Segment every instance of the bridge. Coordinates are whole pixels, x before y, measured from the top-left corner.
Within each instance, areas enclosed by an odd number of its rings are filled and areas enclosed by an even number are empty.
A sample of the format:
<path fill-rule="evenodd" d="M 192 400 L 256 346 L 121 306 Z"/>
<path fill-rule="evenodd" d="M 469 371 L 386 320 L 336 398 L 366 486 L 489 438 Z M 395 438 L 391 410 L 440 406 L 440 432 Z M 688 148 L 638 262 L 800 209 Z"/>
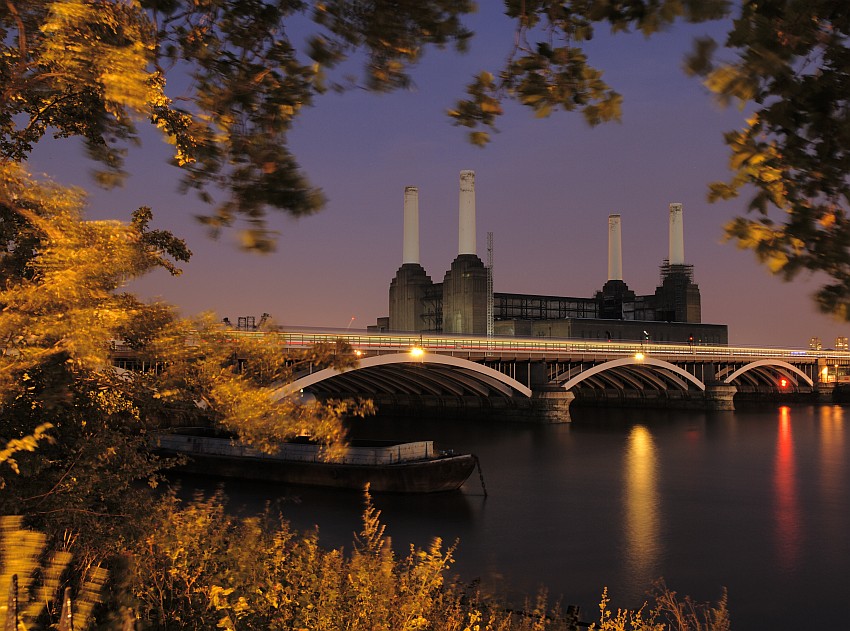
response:
<path fill-rule="evenodd" d="M 362 396 L 373 398 L 381 409 L 428 413 L 436 408 L 469 414 L 489 415 L 496 411 L 510 418 L 559 422 L 569 420 L 569 406 L 574 399 L 584 404 L 723 409 L 734 409 L 736 400 L 830 401 L 835 386 L 850 381 L 850 352 L 826 350 L 819 351 L 784 348 L 592 340 L 403 334 L 374 334 L 344 330 L 281 330 L 275 333 L 233 332 L 239 336 L 267 336 L 284 350 L 306 348 L 317 343 L 335 343 L 339 338 L 350 344 L 360 358 L 359 368 L 344 371 L 310 369 L 276 390 L 275 397 L 309 394 L 317 397 Z"/>

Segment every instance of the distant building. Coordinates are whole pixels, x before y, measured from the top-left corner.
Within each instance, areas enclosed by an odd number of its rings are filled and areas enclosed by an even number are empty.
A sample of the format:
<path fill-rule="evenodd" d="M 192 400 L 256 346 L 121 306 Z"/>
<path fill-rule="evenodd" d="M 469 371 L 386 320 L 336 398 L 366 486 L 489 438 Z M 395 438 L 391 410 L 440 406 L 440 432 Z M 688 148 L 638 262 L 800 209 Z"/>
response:
<path fill-rule="evenodd" d="M 822 350 L 822 343 L 820 337 L 811 337 L 809 341 L 809 346 L 810 350 L 815 350 L 819 351 Z"/>
<path fill-rule="evenodd" d="M 624 340 L 645 340 L 691 343 L 728 344 L 727 325 L 701 323 L 701 292 L 694 281 L 693 266 L 685 263 L 684 254 L 682 204 L 674 203 L 669 208 L 669 256 L 661 264 L 659 285 L 651 295 L 636 295 L 623 280 L 620 215 L 609 215 L 608 280 L 593 297 L 569 297 L 492 292 L 493 333 L 498 336 L 524 336 Z M 440 283 L 433 282 L 419 263 L 418 192 L 417 187 L 406 187 L 404 199 L 404 235 L 403 260 L 389 288 L 389 317 L 379 319 L 372 330 L 432 333 L 486 335 L 488 328 L 488 277 L 491 272 L 476 254 L 474 171 L 461 171 L 460 178 L 458 255 Z"/>
<path fill-rule="evenodd" d="M 835 343 L 834 348 L 835 350 L 846 351 L 850 350 L 850 348 L 848 345 L 848 338 L 845 336 L 840 336 L 835 338 Z"/>

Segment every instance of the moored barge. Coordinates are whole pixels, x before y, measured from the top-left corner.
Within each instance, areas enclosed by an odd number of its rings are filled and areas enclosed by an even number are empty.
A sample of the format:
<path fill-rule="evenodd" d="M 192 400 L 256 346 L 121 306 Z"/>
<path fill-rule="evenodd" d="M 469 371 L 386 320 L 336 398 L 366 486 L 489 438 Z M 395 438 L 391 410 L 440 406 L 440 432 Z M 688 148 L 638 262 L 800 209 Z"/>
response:
<path fill-rule="evenodd" d="M 274 454 L 267 454 L 257 449 L 236 443 L 229 438 L 210 437 L 185 434 L 163 434 L 156 437 L 156 451 L 165 456 L 184 455 L 187 461 L 177 469 L 191 473 L 292 484 L 362 490 L 368 484 L 372 493 L 429 493 L 458 490 L 475 468 L 476 460 L 472 454 L 457 454 L 435 450 L 433 441 L 400 442 L 368 440 L 352 440 L 341 458 L 331 461 L 323 459 L 322 446 L 306 440 L 285 443 Z"/>

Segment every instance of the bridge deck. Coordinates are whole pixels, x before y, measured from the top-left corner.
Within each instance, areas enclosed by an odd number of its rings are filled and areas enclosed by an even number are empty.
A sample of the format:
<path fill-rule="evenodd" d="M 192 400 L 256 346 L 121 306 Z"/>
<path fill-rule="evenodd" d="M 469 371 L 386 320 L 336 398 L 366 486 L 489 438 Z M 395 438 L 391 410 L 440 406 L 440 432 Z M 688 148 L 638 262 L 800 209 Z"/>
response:
<path fill-rule="evenodd" d="M 399 333 L 393 334 L 373 334 L 343 330 L 284 330 L 275 333 L 280 344 L 290 348 L 303 348 L 322 342 L 329 343 L 342 339 L 361 352 L 375 354 L 406 352 L 417 346 L 427 352 L 466 357 L 470 359 L 535 360 L 563 361 L 568 360 L 600 360 L 615 359 L 640 353 L 673 362 L 698 361 L 744 361 L 772 358 L 798 363 L 822 363 L 850 365 L 850 352 L 829 350 L 818 351 L 795 348 L 666 343 L 653 342 L 503 337 L 423 335 Z M 266 337 L 264 332 L 232 331 L 235 337 Z"/>

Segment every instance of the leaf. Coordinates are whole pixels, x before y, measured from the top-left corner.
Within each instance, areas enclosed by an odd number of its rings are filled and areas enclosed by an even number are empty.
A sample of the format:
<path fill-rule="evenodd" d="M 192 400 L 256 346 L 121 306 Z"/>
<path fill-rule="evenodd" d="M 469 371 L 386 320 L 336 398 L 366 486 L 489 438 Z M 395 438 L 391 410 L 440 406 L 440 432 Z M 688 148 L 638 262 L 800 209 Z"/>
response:
<path fill-rule="evenodd" d="M 469 133 L 469 138 L 471 143 L 476 146 L 480 147 L 484 147 L 490 140 L 489 133 L 481 131 L 475 131 Z"/>

